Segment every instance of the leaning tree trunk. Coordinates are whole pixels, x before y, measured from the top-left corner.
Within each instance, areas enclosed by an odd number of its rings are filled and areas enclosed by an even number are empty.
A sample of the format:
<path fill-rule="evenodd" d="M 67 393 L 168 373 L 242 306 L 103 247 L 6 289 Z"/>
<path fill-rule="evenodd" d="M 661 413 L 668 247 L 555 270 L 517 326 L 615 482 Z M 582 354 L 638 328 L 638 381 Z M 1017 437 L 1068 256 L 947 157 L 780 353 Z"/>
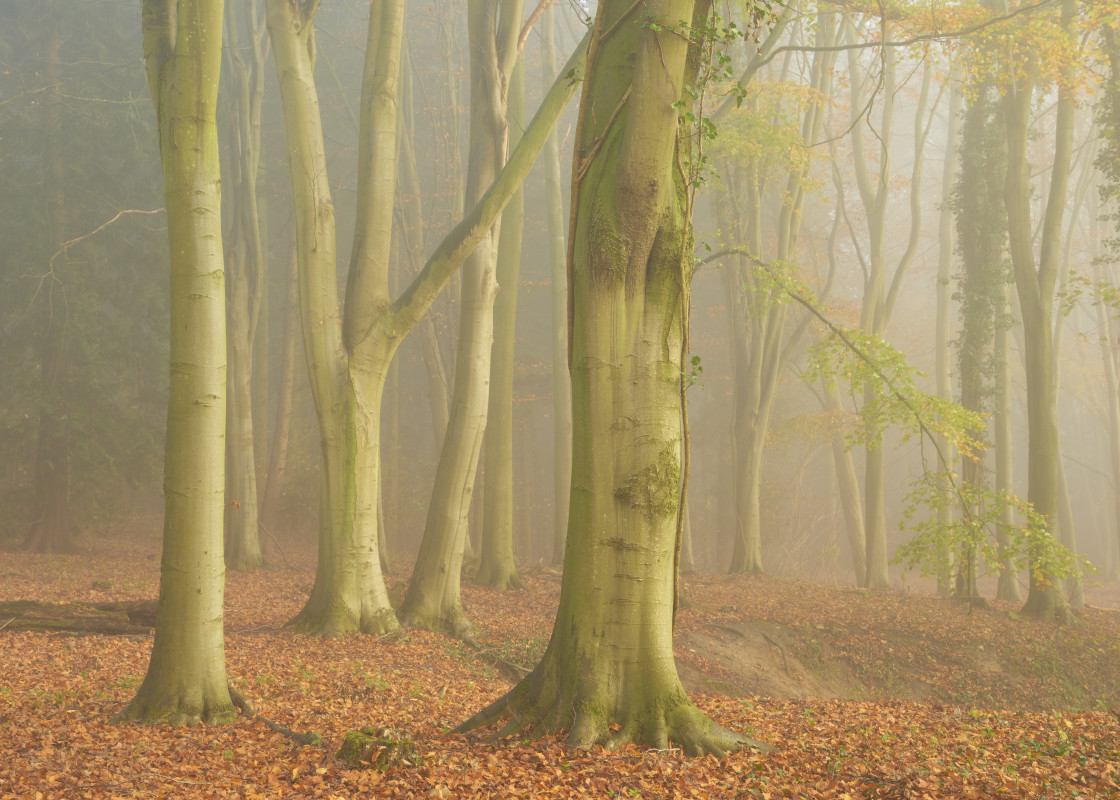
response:
<path fill-rule="evenodd" d="M 223 635 L 224 562 L 222 549 L 226 369 L 225 302 L 216 111 L 216 98 L 221 56 L 222 0 L 171 3 L 148 0 L 143 5 L 144 55 L 157 114 L 170 248 L 170 353 L 171 373 L 165 464 L 165 515 L 157 625 L 147 674 L 131 703 L 117 715 L 117 720 L 217 724 L 234 720 L 236 711 L 226 677 Z"/>
<path fill-rule="evenodd" d="M 672 644 L 682 449 L 682 370 L 684 310 L 692 267 L 692 239 L 681 147 L 678 102 L 696 75 L 696 59 L 679 27 L 683 18 L 697 29 L 704 24 L 708 4 L 674 0 L 647 3 L 642 12 L 653 24 L 626 24 L 634 6 L 627 0 L 601 2 L 592 34 L 591 72 L 582 99 L 573 170 L 573 238 L 569 245 L 571 361 L 574 431 L 570 518 L 560 603 L 550 643 L 538 667 L 506 695 L 459 727 L 463 731 L 512 716 L 502 733 L 525 730 L 538 734 L 568 728 L 570 745 L 644 743 L 663 748 L 675 741 L 688 753 L 721 753 L 750 741 L 709 721 L 689 700 L 677 675 Z"/>

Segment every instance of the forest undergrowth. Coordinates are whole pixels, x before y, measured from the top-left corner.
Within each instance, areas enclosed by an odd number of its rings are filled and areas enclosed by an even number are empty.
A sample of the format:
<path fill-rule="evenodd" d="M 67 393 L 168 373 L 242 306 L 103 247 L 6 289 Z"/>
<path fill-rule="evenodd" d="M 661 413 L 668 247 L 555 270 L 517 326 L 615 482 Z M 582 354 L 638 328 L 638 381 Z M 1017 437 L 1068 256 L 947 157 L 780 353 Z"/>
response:
<path fill-rule="evenodd" d="M 109 719 L 132 697 L 146 669 L 152 638 L 15 631 L 14 620 L 0 619 L 0 798 L 234 797 L 253 798 L 445 797 L 762 798 L 1120 797 L 1120 591 L 1098 587 L 1072 629 L 1020 618 L 1009 605 L 975 611 L 930 595 L 867 591 L 781 579 L 700 574 L 686 577 L 676 639 L 678 664 L 697 705 L 719 722 L 775 746 L 772 752 L 687 760 L 678 750 L 571 751 L 557 737 L 496 742 L 448 730 L 506 690 L 519 667 L 531 667 L 547 642 L 560 579 L 547 570 L 524 569 L 528 591 L 504 593 L 464 583 L 464 604 L 481 631 L 478 651 L 441 635 L 411 630 L 401 639 L 314 640 L 282 628 L 301 606 L 314 578 L 313 545 L 286 544 L 279 565 L 265 572 L 227 574 L 226 639 L 228 673 L 259 714 L 222 728 L 113 725 Z M 143 537 L 119 534 L 84 537 L 82 554 L 45 556 L 2 550 L 0 601 L 97 602 L 153 599 L 158 595 L 158 535 Z M 415 745 L 416 754 L 384 771 L 350 768 L 336 755 L 348 731 L 369 727 Z M 274 727 L 315 734 L 316 744 L 301 745 Z M 390 577 L 390 588 L 400 591 L 404 575 Z"/>

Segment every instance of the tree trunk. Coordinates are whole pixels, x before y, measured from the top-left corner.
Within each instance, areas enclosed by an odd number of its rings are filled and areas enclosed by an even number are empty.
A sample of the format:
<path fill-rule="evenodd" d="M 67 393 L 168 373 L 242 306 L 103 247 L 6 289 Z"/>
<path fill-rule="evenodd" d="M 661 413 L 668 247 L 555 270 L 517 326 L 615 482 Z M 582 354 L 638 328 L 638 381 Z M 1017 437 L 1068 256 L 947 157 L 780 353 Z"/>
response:
<path fill-rule="evenodd" d="M 547 225 L 551 271 L 552 353 L 552 376 L 554 419 L 554 523 L 551 561 L 556 566 L 564 561 L 564 544 L 567 530 L 571 472 L 572 421 L 571 400 L 571 382 L 568 368 L 567 285 L 566 251 L 558 135 L 553 131 L 546 146 L 544 163 L 546 178 Z M 555 73 L 555 17 L 560 9 L 550 8 L 544 13 L 542 35 L 542 66 L 545 82 Z"/>
<path fill-rule="evenodd" d="M 500 216 L 462 268 L 459 332 L 450 418 L 440 457 L 418 557 L 399 616 L 405 624 L 432 630 L 446 630 L 461 638 L 473 638 L 473 626 L 461 610 L 460 579 L 469 511 L 488 412 L 491 350 L 494 338 L 494 305 L 498 289 L 496 273 Z M 522 0 L 470 0 L 468 7 L 468 29 L 471 57 L 471 141 L 465 201 L 476 204 L 505 162 L 508 142 L 507 91 L 517 52 L 523 5 Z"/>
<path fill-rule="evenodd" d="M 267 537 L 274 539 L 279 529 L 281 495 L 285 475 L 291 416 L 292 399 L 295 383 L 296 337 L 299 325 L 298 272 L 297 254 L 293 245 L 284 314 L 284 322 L 280 371 L 276 393 L 276 409 L 264 493 L 260 506 L 259 525 Z"/>
<path fill-rule="evenodd" d="M 958 122 L 962 92 L 955 82 L 951 88 L 942 176 L 942 201 L 939 213 L 939 242 L 936 296 L 935 353 L 935 379 L 937 396 L 952 401 L 951 353 L 952 275 L 954 244 L 952 195 L 957 178 L 958 152 Z M 938 525 L 944 529 L 953 523 L 953 499 L 948 477 L 944 476 L 939 481 L 937 515 Z M 946 437 L 938 436 L 938 446 L 949 462 L 939 466 L 939 471 L 947 472 L 956 458 Z M 938 593 L 946 597 L 950 590 L 950 574 L 946 572 L 937 576 Z M 954 81 L 960 80 L 956 70 L 952 70 L 949 79 Z"/>
<path fill-rule="evenodd" d="M 318 568 L 310 599 L 293 623 L 308 632 L 330 636 L 352 632 L 389 633 L 398 627 L 387 597 L 377 555 L 376 493 L 378 484 L 380 404 L 389 363 L 402 337 L 418 323 L 455 271 L 485 237 L 529 169 L 578 82 L 565 76 L 554 83 L 508 164 L 481 199 L 436 248 L 421 271 L 394 302 L 388 299 L 388 257 L 395 173 L 397 72 L 404 6 L 400 0 L 382 0 L 372 3 L 360 129 L 358 222 L 347 285 L 346 313 L 339 326 L 334 221 L 313 72 L 314 43 L 312 17 L 319 3 L 297 6 L 282 0 L 268 0 L 268 18 L 283 99 L 300 263 L 300 293 L 306 355 L 320 429 L 322 461 Z M 582 72 L 583 51 L 576 52 L 564 68 L 574 76 Z"/>
<path fill-rule="evenodd" d="M 54 291 L 57 278 L 48 282 L 45 329 L 40 347 L 40 401 L 36 448 L 34 488 L 38 515 L 24 544 L 26 548 L 41 553 L 71 552 L 75 549 L 70 529 L 70 424 L 66 401 L 66 378 L 69 371 L 67 350 L 68 304 L 64 293 Z M 63 238 L 65 204 L 62 143 L 60 38 L 58 24 L 47 22 L 43 52 L 45 89 L 42 101 L 42 126 L 43 140 L 42 173 L 46 230 L 45 255 L 50 261 L 50 270 L 56 269 L 54 254 Z M 50 14 L 57 11 L 52 1 Z"/>
<path fill-rule="evenodd" d="M 517 573 L 514 558 L 513 398 L 515 366 L 515 330 L 524 218 L 523 192 L 518 191 L 503 213 L 497 257 L 497 276 L 499 290 L 494 309 L 494 340 L 491 356 L 491 385 L 489 394 L 484 456 L 483 519 L 481 527 L 480 562 L 475 582 L 502 590 L 526 588 Z M 524 68 L 519 60 L 512 73 L 509 95 L 509 114 L 510 144 L 514 146 L 524 125 Z"/>
<path fill-rule="evenodd" d="M 708 7 L 685 0 L 653 1 L 643 11 L 656 25 L 624 24 L 633 7 L 629 0 L 607 0 L 599 6 L 594 28 L 590 73 L 581 106 L 573 171 L 573 236 L 569 250 L 571 362 L 574 431 L 571 509 L 560 603 L 550 643 L 538 667 L 509 693 L 459 727 L 464 731 L 512 715 L 502 734 L 525 729 L 539 734 L 567 728 L 570 745 L 643 743 L 662 748 L 675 741 L 689 754 L 722 752 L 751 742 L 716 725 L 690 703 L 677 674 L 671 645 L 676 591 L 677 516 L 681 473 L 683 309 L 692 267 L 688 188 L 679 166 L 681 156 L 676 102 L 695 77 L 697 59 L 678 28 L 681 19 L 703 26 Z"/>
<path fill-rule="evenodd" d="M 347 289 L 344 324 L 339 326 L 334 219 L 313 70 L 315 53 L 313 19 L 318 3 L 298 7 L 280 0 L 268 0 L 268 20 L 283 100 L 300 264 L 300 292 L 305 351 L 320 430 L 322 467 L 318 569 L 311 597 L 293 622 L 299 629 L 328 637 L 360 631 L 382 635 L 398 628 L 381 575 L 376 538 L 381 399 L 389 360 L 400 341 L 381 313 L 388 304 L 387 265 L 395 175 L 397 70 L 404 4 L 393 0 L 371 3 L 359 138 L 359 198 L 358 219 Z"/>
<path fill-rule="evenodd" d="M 1009 349 L 1011 305 L 1009 294 L 1010 289 L 1006 277 L 1001 288 L 1000 321 L 995 327 L 993 357 L 995 368 L 994 387 L 993 434 L 995 450 L 995 490 L 1009 495 L 1014 492 L 1013 467 L 1013 441 L 1011 429 L 1012 412 Z M 1001 559 L 997 590 L 997 599 L 1017 603 L 1022 601 L 1018 577 L 1012 567 L 1010 558 L 1005 555 Z M 1008 504 L 1004 504 L 999 522 L 998 545 L 1005 552 L 1008 545 L 1008 536 L 1004 531 L 1011 529 L 1015 522 L 1012 508 Z"/>
<path fill-rule="evenodd" d="M 223 636 L 224 561 L 222 545 L 226 368 L 225 310 L 216 109 L 221 50 L 222 0 L 172 3 L 146 0 L 143 9 L 144 53 L 157 116 L 164 181 L 171 266 L 171 377 L 167 427 L 165 479 L 165 511 L 158 619 L 148 671 L 134 699 L 117 715 L 116 720 L 219 724 L 234 720 L 236 711 L 226 677 Z"/>
<path fill-rule="evenodd" d="M 226 239 L 228 384 L 226 446 L 227 482 L 225 520 L 225 555 L 227 566 L 239 570 L 252 570 L 265 566 L 259 536 L 256 461 L 254 447 L 252 386 L 254 345 L 265 282 L 266 267 L 258 207 L 257 176 L 260 157 L 260 117 L 263 95 L 265 21 L 256 0 L 234 0 L 226 7 L 226 90 L 229 101 L 229 159 L 226 197 L 231 225 Z"/>
<path fill-rule="evenodd" d="M 1003 196 L 1007 210 L 1011 257 L 1022 315 L 1024 333 L 1029 433 L 1028 454 L 1028 500 L 1048 524 L 1056 519 L 1058 495 L 1058 438 L 1056 384 L 1053 368 L 1053 318 L 1060 239 L 1070 171 L 1075 103 L 1072 87 L 1063 83 L 1059 88 L 1053 166 L 1042 226 L 1037 269 L 1032 238 L 1030 168 L 1026 157 L 1031 103 L 1037 83 L 1037 53 L 1024 53 L 1020 80 L 1005 93 L 1008 168 Z M 1068 618 L 1068 608 L 1059 588 L 1032 563 L 1028 595 L 1023 612 L 1043 619 Z M 1076 8 L 1076 0 L 1062 0 L 1062 24 L 1068 35 Z"/>

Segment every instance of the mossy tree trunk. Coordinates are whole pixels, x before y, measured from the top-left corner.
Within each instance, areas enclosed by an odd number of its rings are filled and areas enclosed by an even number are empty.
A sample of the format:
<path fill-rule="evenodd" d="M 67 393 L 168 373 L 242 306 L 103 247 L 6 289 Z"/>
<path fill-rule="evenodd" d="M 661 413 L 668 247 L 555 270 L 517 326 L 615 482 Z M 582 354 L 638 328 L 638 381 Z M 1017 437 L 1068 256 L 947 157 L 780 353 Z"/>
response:
<path fill-rule="evenodd" d="M 359 181 L 357 227 L 347 282 L 344 315 L 340 321 L 335 258 L 335 227 L 313 71 L 315 51 L 313 21 L 318 1 L 268 0 L 268 23 L 275 54 L 283 104 L 296 218 L 301 311 L 305 351 L 319 424 L 322 461 L 318 568 L 311 596 L 292 624 L 309 633 L 332 636 L 355 632 L 388 633 L 399 627 L 388 601 L 377 553 L 377 500 L 380 441 L 380 405 L 389 364 L 403 335 L 414 328 L 458 267 L 484 238 L 527 173 L 578 82 L 565 78 L 554 83 L 506 167 L 480 199 L 432 253 L 424 267 L 396 300 L 389 298 L 388 263 L 396 167 L 398 71 L 404 12 L 404 0 L 378 0 L 371 5 L 359 135 Z M 565 67 L 578 77 L 584 55 L 579 51 Z"/>
<path fill-rule="evenodd" d="M 964 114 L 960 152 L 962 165 L 953 198 L 962 267 L 959 289 L 961 325 L 957 346 L 961 406 L 980 415 L 990 412 L 996 366 L 993 346 L 997 316 L 1002 307 L 1005 278 L 1006 211 L 1001 200 L 1006 167 L 1004 130 L 1001 105 L 994 84 L 986 79 L 975 89 L 974 96 Z M 955 591 L 957 597 L 971 601 L 978 598 L 978 553 L 964 554 L 956 566 Z M 982 462 L 964 457 L 959 468 L 962 482 L 973 485 L 986 484 L 989 480 Z"/>
<path fill-rule="evenodd" d="M 223 632 L 224 563 L 222 547 L 226 370 L 225 307 L 216 108 L 222 41 L 222 0 L 145 0 L 143 7 L 144 55 L 157 115 L 167 214 L 171 273 L 171 374 L 165 464 L 165 512 L 158 619 L 148 671 L 135 697 L 115 718 L 121 721 L 164 721 L 172 723 L 226 723 L 237 717 L 225 671 Z"/>
<path fill-rule="evenodd" d="M 464 614 L 461 603 L 460 580 L 472 497 L 487 419 L 491 376 L 491 357 L 494 334 L 494 305 L 498 291 L 497 262 L 501 226 L 499 218 L 464 264 L 461 275 L 459 332 L 448 430 L 444 438 L 420 548 L 405 598 L 397 614 L 405 624 L 431 630 L 446 630 L 461 638 L 473 637 L 473 625 Z M 523 0 L 469 0 L 468 5 L 468 37 L 470 52 L 470 146 L 465 196 L 467 204 L 477 203 L 506 161 L 508 143 L 507 103 L 510 78 L 517 59 L 523 12 Z"/>
<path fill-rule="evenodd" d="M 677 675 L 672 644 L 682 447 L 681 405 L 683 314 L 692 267 L 688 190 L 680 166 L 688 140 L 682 137 L 677 104 L 695 79 L 697 62 L 679 21 L 703 26 L 708 3 L 689 0 L 655 0 L 640 11 L 653 25 L 644 25 L 630 0 L 607 0 L 599 5 L 594 25 L 588 85 L 583 93 L 573 167 L 573 237 L 569 245 L 571 362 L 574 432 L 570 516 L 560 603 L 550 643 L 535 670 L 506 695 L 459 727 L 463 731 L 512 716 L 503 733 L 527 730 L 537 734 L 567 729 L 570 745 L 643 743 L 662 748 L 674 741 L 690 753 L 722 753 L 749 742 L 706 718 L 689 700 Z"/>
<path fill-rule="evenodd" d="M 266 28 L 263 11 L 257 0 L 231 0 L 226 9 L 226 92 L 228 100 L 228 153 L 226 195 L 230 224 L 225 238 L 227 282 L 228 379 L 226 449 L 227 480 L 225 520 L 225 555 L 227 566 L 241 571 L 264 567 L 259 532 L 256 465 L 252 407 L 253 352 L 265 283 L 266 268 L 258 200 L 257 179 L 261 151 L 260 118 L 263 96 Z"/>

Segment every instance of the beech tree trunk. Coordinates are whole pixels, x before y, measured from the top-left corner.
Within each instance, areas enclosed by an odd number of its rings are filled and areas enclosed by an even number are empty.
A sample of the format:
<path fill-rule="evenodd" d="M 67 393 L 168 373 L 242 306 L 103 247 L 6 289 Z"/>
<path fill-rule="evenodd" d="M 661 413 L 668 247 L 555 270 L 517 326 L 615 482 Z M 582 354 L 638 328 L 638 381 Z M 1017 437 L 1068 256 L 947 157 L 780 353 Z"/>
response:
<path fill-rule="evenodd" d="M 491 372 L 491 351 L 494 339 L 494 305 L 498 291 L 497 262 L 501 217 L 463 265 L 461 277 L 460 320 L 450 418 L 442 448 L 420 548 L 407 593 L 398 613 L 404 624 L 431 630 L 446 630 L 461 638 L 473 637 L 473 625 L 461 610 L 460 581 L 471 503 L 488 412 Z M 468 7 L 468 36 L 471 56 L 470 153 L 465 194 L 467 204 L 476 204 L 505 163 L 508 147 L 507 95 L 510 77 L 518 55 L 517 44 L 522 22 L 523 0 L 470 0 Z"/>
<path fill-rule="evenodd" d="M 300 265 L 300 295 L 306 356 L 320 429 L 322 470 L 321 477 L 319 555 L 315 584 L 306 605 L 292 623 L 308 633 L 331 636 L 355 632 L 392 633 L 399 627 L 388 600 L 378 558 L 377 509 L 381 402 L 388 365 L 402 337 L 417 324 L 457 268 L 484 238 L 523 179 L 576 86 L 567 77 L 554 83 L 510 161 L 484 195 L 432 253 L 422 270 L 396 300 L 389 299 L 388 264 L 396 167 L 398 70 L 404 11 L 403 0 L 376 0 L 371 5 L 359 135 L 359 181 L 357 225 L 344 307 L 338 296 L 335 260 L 335 229 L 317 97 L 313 81 L 314 47 L 313 19 L 318 0 L 268 0 L 268 17 L 283 101 Z M 564 68 L 578 73 L 583 61 L 580 52 Z M 341 325 L 337 309 L 345 307 Z"/>
<path fill-rule="evenodd" d="M 68 373 L 68 303 L 64 293 L 55 291 L 55 281 L 51 281 L 47 288 L 48 301 L 44 310 L 46 321 L 39 352 L 40 380 L 39 418 L 37 430 L 34 487 L 38 515 L 24 544 L 25 548 L 41 553 L 73 552 L 74 544 L 70 529 L 70 422 L 66 402 L 66 380 Z M 51 261 L 50 269 L 56 268 L 53 257 L 63 239 L 65 207 L 65 181 L 63 173 L 61 71 L 59 25 L 47 22 L 43 46 L 43 77 L 46 85 L 42 101 L 42 127 L 43 141 L 42 172 L 46 229 L 44 256 Z M 57 10 L 51 1 L 45 13 L 50 14 Z"/>
<path fill-rule="evenodd" d="M 502 590 L 526 588 L 515 570 L 514 552 L 513 398 L 515 366 L 515 330 L 524 218 L 523 191 L 518 191 L 503 213 L 497 257 L 497 277 L 499 290 L 494 309 L 494 339 L 491 356 L 491 379 L 484 446 L 484 467 L 486 478 L 483 489 L 483 518 L 480 533 L 479 568 L 474 581 Z M 515 145 L 524 124 L 524 69 L 519 59 L 511 76 L 508 107 L 510 145 Z"/>
<path fill-rule="evenodd" d="M 1031 168 L 1026 158 L 1031 104 L 1038 81 L 1038 54 L 1027 51 L 1016 68 L 1021 76 L 1004 94 L 1008 166 L 1004 192 L 1008 221 L 1010 251 L 1022 316 L 1024 335 L 1029 436 L 1028 449 L 1028 500 L 1050 525 L 1058 513 L 1058 460 L 1057 389 L 1053 366 L 1053 318 L 1060 249 L 1059 245 L 1070 171 L 1075 103 L 1073 88 L 1064 84 L 1059 87 L 1053 165 L 1036 261 L 1031 216 Z M 1068 618 L 1068 607 L 1059 587 L 1031 563 L 1028 595 L 1023 612 L 1043 619 Z M 1062 24 L 1068 35 L 1076 8 L 1076 0 L 1062 0 Z"/>
<path fill-rule="evenodd" d="M 144 54 L 158 122 L 170 251 L 171 373 L 165 464 L 165 510 L 158 619 L 148 671 L 134 698 L 115 718 L 120 721 L 220 724 L 232 721 L 237 715 L 226 676 L 223 635 L 224 564 L 223 555 L 224 455 L 226 371 L 225 305 L 216 109 L 222 42 L 222 0 L 145 0 L 143 7 Z"/>
<path fill-rule="evenodd" d="M 263 98 L 265 21 L 257 0 L 232 0 L 226 9 L 226 89 L 230 119 L 226 193 L 230 229 L 226 237 L 228 382 L 226 446 L 227 482 L 225 520 L 225 555 L 227 566 L 241 571 L 264 567 L 259 535 L 256 464 L 252 406 L 253 353 L 264 288 L 266 269 L 258 205 L 257 176 L 260 157 L 260 115 Z"/>
<path fill-rule="evenodd" d="M 538 734 L 567 728 L 570 745 L 643 743 L 662 748 L 674 741 L 690 754 L 723 752 L 751 741 L 716 725 L 690 703 L 677 674 L 672 648 L 681 470 L 683 315 L 692 268 L 692 241 L 686 177 L 678 167 L 690 140 L 680 137 L 678 103 L 696 77 L 697 55 L 679 29 L 682 19 L 702 27 L 708 3 L 689 0 L 655 0 L 639 12 L 656 25 L 626 24 L 635 7 L 629 0 L 607 0 L 599 5 L 592 36 L 589 77 L 581 105 L 573 171 L 573 235 L 569 250 L 571 360 L 574 432 L 570 516 L 560 603 L 550 643 L 538 667 L 509 693 L 459 727 L 463 731 L 512 716 L 502 733 L 524 730 Z"/>
<path fill-rule="evenodd" d="M 558 134 L 554 131 L 549 138 L 544 155 L 546 179 L 547 224 L 551 273 L 552 351 L 552 376 L 554 419 L 554 519 L 552 564 L 563 564 L 567 528 L 571 473 L 571 440 L 572 436 L 571 383 L 568 367 L 567 284 L 566 250 Z M 555 16 L 560 9 L 553 7 L 546 11 L 542 21 L 542 67 L 545 82 L 555 73 Z"/>

